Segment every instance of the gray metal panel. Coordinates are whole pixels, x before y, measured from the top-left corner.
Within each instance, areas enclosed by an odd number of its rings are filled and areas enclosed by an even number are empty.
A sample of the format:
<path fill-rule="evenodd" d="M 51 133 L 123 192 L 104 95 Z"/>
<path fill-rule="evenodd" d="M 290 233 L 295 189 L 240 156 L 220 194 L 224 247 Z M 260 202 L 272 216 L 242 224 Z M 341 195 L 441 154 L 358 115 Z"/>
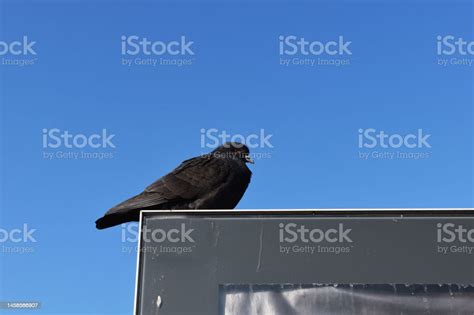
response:
<path fill-rule="evenodd" d="M 156 213 L 146 212 L 143 217 L 141 229 L 141 252 L 139 256 L 137 295 L 137 314 L 148 314 L 217 314 L 219 309 L 219 284 L 254 284 L 293 283 L 300 284 L 323 283 L 352 283 L 372 284 L 399 283 L 422 284 L 474 284 L 474 243 L 469 241 L 438 242 L 439 224 L 454 224 L 446 229 L 451 231 L 459 225 L 467 229 L 474 229 L 474 219 L 470 216 L 454 216 L 433 217 L 428 213 L 418 217 L 385 216 L 371 217 L 363 216 L 351 217 L 328 214 L 324 216 L 301 215 L 292 213 L 262 214 L 241 212 L 237 215 L 226 213 L 202 213 L 198 214 Z M 306 241 L 300 238 L 294 242 L 280 241 L 280 232 L 291 241 L 294 234 L 294 225 L 313 230 L 313 240 L 318 241 L 322 232 L 330 231 L 328 239 L 319 242 Z M 162 301 L 159 309 L 156 302 L 158 295 Z M 144 237 L 150 238 L 154 232 L 155 239 L 147 242 Z M 288 224 L 292 224 L 289 232 L 283 232 Z M 332 242 L 337 234 L 342 241 Z M 163 235 L 171 230 L 170 239 Z M 448 253 L 439 252 L 446 247 Z M 449 238 L 451 234 L 442 235 Z"/>

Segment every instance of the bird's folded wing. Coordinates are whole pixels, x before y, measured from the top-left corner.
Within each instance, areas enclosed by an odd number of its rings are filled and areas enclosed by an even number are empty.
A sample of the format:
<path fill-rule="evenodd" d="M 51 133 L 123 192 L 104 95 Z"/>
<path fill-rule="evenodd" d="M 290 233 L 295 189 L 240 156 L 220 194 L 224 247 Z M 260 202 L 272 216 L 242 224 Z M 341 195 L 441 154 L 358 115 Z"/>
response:
<path fill-rule="evenodd" d="M 110 209 L 106 214 L 119 213 L 135 209 L 142 209 L 157 206 L 163 206 L 182 203 L 188 200 L 192 200 L 197 198 L 202 194 L 213 189 L 220 183 L 224 182 L 228 174 L 229 170 L 226 164 L 219 159 L 211 159 L 204 157 L 197 157 L 183 162 L 182 164 L 170 173 L 151 184 L 140 194 L 129 199 Z"/>
<path fill-rule="evenodd" d="M 205 193 L 210 191 L 220 184 L 224 182 L 229 172 L 229 166 L 221 159 L 216 158 L 212 159 L 205 157 L 199 157 L 185 161 L 177 168 L 161 179 L 165 187 L 162 187 L 160 182 L 158 181 L 146 188 L 145 192 L 152 192 L 165 190 L 167 193 L 176 198 L 189 200 L 190 199 L 194 199 Z"/>

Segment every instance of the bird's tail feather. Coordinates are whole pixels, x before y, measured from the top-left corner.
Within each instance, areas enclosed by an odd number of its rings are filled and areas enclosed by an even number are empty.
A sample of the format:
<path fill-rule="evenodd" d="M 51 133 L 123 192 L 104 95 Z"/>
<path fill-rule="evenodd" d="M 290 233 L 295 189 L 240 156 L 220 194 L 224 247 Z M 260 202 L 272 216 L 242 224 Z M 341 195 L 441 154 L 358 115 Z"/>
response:
<path fill-rule="evenodd" d="M 103 229 L 111 227 L 124 223 L 132 221 L 139 221 L 139 211 L 137 210 L 135 211 L 131 211 L 130 213 L 126 214 L 121 213 L 119 214 L 107 214 L 100 218 L 95 222 L 96 224 L 96 228 L 100 230 Z"/>

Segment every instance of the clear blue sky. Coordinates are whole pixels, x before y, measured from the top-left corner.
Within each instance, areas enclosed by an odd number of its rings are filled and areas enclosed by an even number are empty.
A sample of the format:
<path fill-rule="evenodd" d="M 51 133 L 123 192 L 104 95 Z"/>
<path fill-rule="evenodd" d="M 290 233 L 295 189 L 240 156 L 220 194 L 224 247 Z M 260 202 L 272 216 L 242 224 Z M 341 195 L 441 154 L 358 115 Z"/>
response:
<path fill-rule="evenodd" d="M 130 4 L 117 1 L 23 1 L 1 1 L 0 41 L 11 42 L 27 37 L 34 43 L 34 65 L 24 67 L 1 65 L 1 181 L 0 228 L 9 232 L 28 224 L 36 241 L 26 243 L 2 242 L 0 246 L 31 248 L 34 252 L 20 254 L 0 253 L 0 301 L 16 300 L 41 301 L 43 308 L 30 314 L 132 314 L 136 255 L 122 252 L 122 247 L 135 245 L 121 242 L 121 228 L 96 231 L 94 221 L 112 206 L 136 193 L 186 159 L 208 150 L 201 147 L 200 130 L 213 128 L 233 134 L 251 135 L 263 129 L 271 138 L 272 146 L 251 150 L 268 155 L 251 166 L 254 177 L 238 208 L 473 207 L 473 65 L 438 65 L 437 36 L 451 35 L 473 42 L 473 7 L 469 2 L 390 1 L 300 3 L 262 1 L 258 3 L 230 1 L 225 3 L 197 1 Z M 191 66 L 121 66 L 121 35 L 146 37 L 153 40 L 172 41 L 184 36 L 192 42 Z M 325 42 L 342 37 L 350 43 L 349 66 L 281 66 L 278 37 L 290 35 Z M 89 152 L 114 154 L 110 159 L 45 159 L 43 153 L 80 152 L 78 148 L 43 148 L 43 129 L 56 129 L 76 134 L 92 135 L 106 128 L 116 148 L 85 148 Z M 420 128 L 427 135 L 431 148 L 358 148 L 359 129 L 370 128 L 390 134 L 416 134 Z M 360 159 L 359 152 L 398 152 L 428 154 L 424 158 Z M 457 53 L 443 58 L 474 58 Z"/>

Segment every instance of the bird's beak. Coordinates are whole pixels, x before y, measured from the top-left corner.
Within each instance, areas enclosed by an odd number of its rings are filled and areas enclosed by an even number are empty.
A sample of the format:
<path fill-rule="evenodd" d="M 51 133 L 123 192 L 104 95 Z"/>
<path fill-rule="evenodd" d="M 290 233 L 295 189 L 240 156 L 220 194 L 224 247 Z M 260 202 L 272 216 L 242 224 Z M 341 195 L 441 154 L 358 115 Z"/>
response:
<path fill-rule="evenodd" d="M 251 155 L 246 155 L 245 159 L 247 163 L 255 164 L 254 160 L 249 156 Z"/>

